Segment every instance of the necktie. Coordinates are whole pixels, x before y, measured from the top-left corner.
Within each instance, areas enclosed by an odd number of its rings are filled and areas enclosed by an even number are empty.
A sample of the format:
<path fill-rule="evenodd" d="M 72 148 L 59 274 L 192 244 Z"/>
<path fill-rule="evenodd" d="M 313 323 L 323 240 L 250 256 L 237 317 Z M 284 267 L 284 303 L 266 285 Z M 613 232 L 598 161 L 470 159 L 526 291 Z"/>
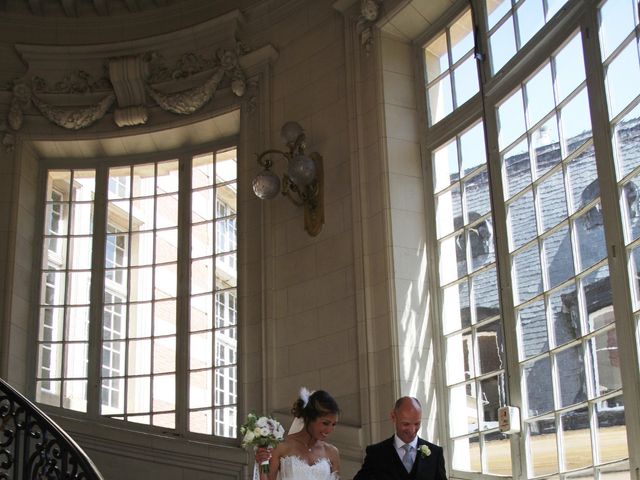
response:
<path fill-rule="evenodd" d="M 410 444 L 406 444 L 401 447 L 405 450 L 404 456 L 403 454 L 402 462 L 406 468 L 407 472 L 411 472 L 413 465 L 413 461 L 411 453 L 412 447 Z"/>

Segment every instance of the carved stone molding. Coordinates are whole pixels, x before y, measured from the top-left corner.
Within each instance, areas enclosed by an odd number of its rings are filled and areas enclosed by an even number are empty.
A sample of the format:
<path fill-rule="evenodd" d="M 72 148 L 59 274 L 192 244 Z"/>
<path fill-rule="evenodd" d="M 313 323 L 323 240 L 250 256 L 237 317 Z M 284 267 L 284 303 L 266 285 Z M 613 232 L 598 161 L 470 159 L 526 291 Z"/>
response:
<path fill-rule="evenodd" d="M 162 109 L 178 114 L 185 115 L 192 114 L 206 104 L 212 97 L 224 75 L 224 70 L 220 67 L 203 85 L 184 91 L 171 94 L 165 94 L 156 90 L 151 87 L 147 87 L 147 90 L 150 95 Z"/>
<path fill-rule="evenodd" d="M 366 54 L 370 53 L 373 43 L 373 28 L 377 20 L 380 16 L 383 0 L 361 0 L 360 5 L 360 16 L 358 20 L 358 26 L 360 30 L 360 38 L 361 44 L 364 49 Z"/>
<path fill-rule="evenodd" d="M 53 123 L 65 129 L 74 130 L 88 127 L 103 117 L 114 103 L 118 103 L 114 111 L 114 121 L 118 127 L 129 127 L 146 123 L 148 118 L 146 93 L 164 110 L 181 115 L 189 115 L 203 107 L 212 98 L 224 77 L 229 78 L 229 85 L 235 96 L 242 97 L 246 90 L 246 76 L 234 51 L 219 49 L 215 56 L 215 66 L 212 73 L 201 85 L 173 93 L 166 93 L 148 84 L 149 68 L 149 59 L 155 57 L 151 54 L 110 58 L 107 62 L 111 91 L 96 104 L 80 107 L 48 103 L 35 95 L 36 93 L 56 92 L 74 95 L 92 93 L 96 82 L 90 82 L 91 76 L 82 70 L 64 76 L 64 81 L 55 83 L 53 88 L 41 77 L 16 81 L 12 91 L 13 95 L 7 118 L 7 125 L 16 132 L 23 126 L 24 113 L 32 103 L 43 116 Z M 186 72 L 177 79 L 169 83 L 173 88 L 183 80 L 189 78 L 193 73 Z M 195 58 L 192 53 L 185 56 Z"/>
<path fill-rule="evenodd" d="M 115 94 L 111 93 L 100 101 L 98 104 L 85 107 L 61 107 L 48 104 L 34 96 L 31 98 L 34 104 L 42 114 L 46 118 L 53 123 L 66 129 L 75 130 L 88 127 L 103 117 L 114 102 L 116 97 Z"/>
<path fill-rule="evenodd" d="M 366 55 L 370 53 L 373 43 L 373 30 L 376 24 L 382 16 L 383 4 L 384 0 L 335 0 L 333 4 L 334 8 L 353 21 L 356 26 L 358 36 L 360 40 L 360 44 L 364 50 Z"/>
<path fill-rule="evenodd" d="M 270 44 L 253 51 L 237 40 L 238 26 L 243 19 L 239 11 L 234 11 L 185 30 L 122 43 L 75 46 L 15 45 L 18 52 L 28 67 L 26 73 L 3 88 L 9 108 L 4 119 L 0 119 L 0 133 L 5 134 L 2 143 L 9 149 L 14 142 L 15 134 L 29 123 L 29 119 L 39 115 L 66 130 L 79 130 L 95 124 L 110 113 L 117 128 L 129 128 L 146 124 L 151 117 L 152 108 L 158 108 L 179 115 L 189 115 L 203 108 L 220 88 L 226 88 L 237 97 L 248 97 L 243 101 L 248 105 L 256 102 L 252 76 L 277 58 L 277 52 Z M 30 128 L 40 128 L 36 122 Z M 101 125 L 101 131 L 109 128 Z"/>
<path fill-rule="evenodd" d="M 226 50 L 218 50 L 214 64 L 214 73 L 202 84 L 187 90 L 171 93 L 164 93 L 151 86 L 147 86 L 147 91 L 153 100 L 164 110 L 183 115 L 191 114 L 203 107 L 212 98 L 220 83 L 225 76 L 229 77 L 232 91 L 237 97 L 242 97 L 246 90 L 246 76 L 240 65 L 238 55 L 234 52 Z M 180 60 L 188 59 L 191 67 L 187 72 L 183 70 L 173 70 L 175 76 L 177 72 L 182 72 L 179 76 L 184 74 L 188 77 L 199 72 L 202 65 L 209 65 L 209 62 L 201 63 L 202 58 L 195 55 L 186 55 Z"/>
<path fill-rule="evenodd" d="M 145 124 L 148 118 L 145 103 L 145 84 L 148 73 L 148 64 L 140 55 L 132 56 L 120 57 L 109 59 L 108 66 L 109 78 L 117 99 L 118 108 L 114 111 L 114 118 L 115 122 L 119 127 L 130 126 Z"/>
<path fill-rule="evenodd" d="M 114 112 L 114 121 L 118 127 L 124 127 L 147 124 L 148 114 L 146 107 L 142 106 L 132 106 L 134 107 L 118 108 Z"/>

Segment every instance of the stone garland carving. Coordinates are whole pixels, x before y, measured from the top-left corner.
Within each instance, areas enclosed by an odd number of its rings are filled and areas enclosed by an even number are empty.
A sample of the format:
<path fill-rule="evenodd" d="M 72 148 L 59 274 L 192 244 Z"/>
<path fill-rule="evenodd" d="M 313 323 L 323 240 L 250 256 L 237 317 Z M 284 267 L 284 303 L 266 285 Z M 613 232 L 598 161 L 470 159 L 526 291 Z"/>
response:
<path fill-rule="evenodd" d="M 43 78 L 38 76 L 34 76 L 32 82 L 33 90 L 38 93 L 57 93 L 80 94 L 89 93 L 99 91 L 106 91 L 111 90 L 111 84 L 108 76 L 108 72 L 104 72 L 102 77 L 95 80 L 91 74 L 82 70 L 78 70 L 67 75 L 61 80 L 52 85 L 48 85 L 47 81 Z"/>
<path fill-rule="evenodd" d="M 80 108 L 59 107 L 47 104 L 39 99 L 34 95 L 32 99 L 34 104 L 42 114 L 46 118 L 53 123 L 66 129 L 75 130 L 88 127 L 103 117 L 114 102 L 116 98 L 114 93 L 111 93 L 103 98 L 98 104 Z"/>
<path fill-rule="evenodd" d="M 51 86 L 41 77 L 35 76 L 30 79 L 20 79 L 13 82 L 11 103 L 6 120 L 0 123 L 0 131 L 5 132 L 2 142 L 6 150 L 12 150 L 15 138 L 14 133 L 22 127 L 25 111 L 33 104 L 43 116 L 53 123 L 65 129 L 74 130 L 88 127 L 103 117 L 117 98 L 109 79 L 105 77 L 95 80 L 86 72 L 80 70 L 67 76 L 61 81 Z M 238 42 L 235 52 L 219 49 L 214 58 L 207 58 L 191 53 L 185 54 L 178 62 L 177 66 L 171 70 L 164 66 L 162 56 L 152 53 L 146 54 L 145 59 L 150 65 L 151 73 L 147 79 L 145 88 L 151 97 L 161 108 L 177 114 L 186 115 L 193 113 L 203 106 L 211 99 L 225 75 L 230 78 L 231 91 L 238 97 L 244 96 L 247 89 L 247 80 L 237 58 L 249 51 L 242 43 Z M 91 93 L 98 91 L 110 92 L 97 104 L 83 107 L 69 107 L 50 105 L 36 96 L 37 93 L 57 93 L 78 94 Z M 188 90 L 169 94 L 163 93 L 151 87 L 150 83 L 183 79 L 211 68 L 215 72 L 201 85 Z M 147 118 L 146 112 L 142 106 L 121 109 L 113 119 L 119 127 L 139 125 L 146 122 Z"/>
<path fill-rule="evenodd" d="M 228 50 L 219 49 L 214 56 L 205 56 L 190 52 L 183 55 L 171 69 L 165 63 L 163 56 L 157 52 L 150 52 L 145 55 L 145 60 L 149 66 L 148 82 L 152 84 L 176 80 L 183 79 L 204 71 L 213 69 L 221 65 L 228 71 L 234 71 L 240 68 L 237 59 L 251 51 L 243 43 L 238 41 L 236 44 L 235 53 Z"/>
<path fill-rule="evenodd" d="M 163 109 L 177 114 L 187 115 L 195 112 L 207 103 L 212 97 L 225 74 L 231 78 L 231 89 L 236 96 L 242 97 L 246 90 L 246 82 L 244 73 L 240 67 L 237 55 L 230 51 L 218 50 L 215 71 L 203 85 L 188 90 L 170 94 L 165 94 L 147 85 L 147 91 L 153 100 Z M 192 54 L 181 57 L 179 64 L 182 68 L 173 70 L 170 78 L 179 78 L 186 73 L 190 75 L 197 73 L 209 65 L 207 59 Z M 156 69 L 152 68 L 151 78 L 161 78 L 167 75 L 167 70 Z"/>
<path fill-rule="evenodd" d="M 225 73 L 222 68 L 219 68 L 203 85 L 184 91 L 171 94 L 164 94 L 147 85 L 147 91 L 153 100 L 163 109 L 177 114 L 188 115 L 193 113 L 199 109 L 210 100 L 217 88 Z"/>

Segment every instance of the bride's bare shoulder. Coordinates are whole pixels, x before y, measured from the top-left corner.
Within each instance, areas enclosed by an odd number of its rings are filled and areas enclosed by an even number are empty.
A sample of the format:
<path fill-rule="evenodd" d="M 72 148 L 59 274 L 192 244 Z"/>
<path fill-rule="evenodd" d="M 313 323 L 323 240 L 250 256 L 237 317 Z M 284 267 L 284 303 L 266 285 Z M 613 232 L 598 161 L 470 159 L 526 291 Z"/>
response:
<path fill-rule="evenodd" d="M 281 455 L 289 453 L 295 449 L 296 443 L 292 438 L 288 437 L 287 436 L 284 440 L 277 445 L 276 449 Z"/>

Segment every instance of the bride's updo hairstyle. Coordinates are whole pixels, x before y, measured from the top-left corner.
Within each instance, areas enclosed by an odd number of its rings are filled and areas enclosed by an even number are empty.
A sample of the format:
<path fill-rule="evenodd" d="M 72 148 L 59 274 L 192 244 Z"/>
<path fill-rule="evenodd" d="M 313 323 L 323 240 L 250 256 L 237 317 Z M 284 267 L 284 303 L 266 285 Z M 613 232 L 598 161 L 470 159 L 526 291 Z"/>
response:
<path fill-rule="evenodd" d="M 323 390 L 317 390 L 307 397 L 302 391 L 300 396 L 294 403 L 291 412 L 296 418 L 301 418 L 306 425 L 320 417 L 331 414 L 339 415 L 340 411 L 338 404 L 332 396 L 327 392 Z"/>

